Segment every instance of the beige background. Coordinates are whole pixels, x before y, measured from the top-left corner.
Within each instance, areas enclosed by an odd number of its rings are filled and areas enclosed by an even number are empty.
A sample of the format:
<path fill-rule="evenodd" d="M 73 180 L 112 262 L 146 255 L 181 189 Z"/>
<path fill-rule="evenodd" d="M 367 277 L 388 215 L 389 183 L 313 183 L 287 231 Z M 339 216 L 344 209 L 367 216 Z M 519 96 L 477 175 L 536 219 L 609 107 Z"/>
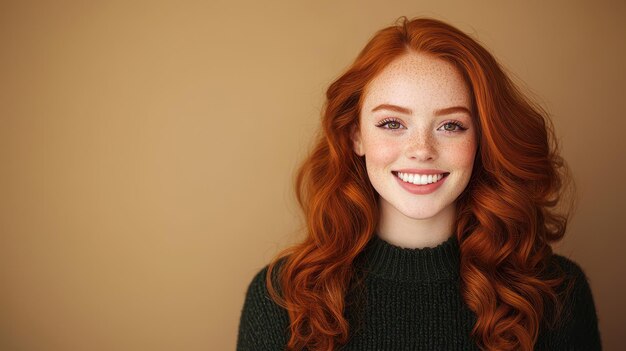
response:
<path fill-rule="evenodd" d="M 0 350 L 233 350 L 245 290 L 253 275 L 281 248 L 296 239 L 300 221 L 291 186 L 294 170 L 310 145 L 327 85 L 348 65 L 375 30 L 391 24 L 400 15 L 441 18 L 479 38 L 537 101 L 553 115 L 565 157 L 571 165 L 579 190 L 579 205 L 565 242 L 556 249 L 581 264 L 590 278 L 597 306 L 605 350 L 619 350 L 625 321 L 624 222 L 626 126 L 625 117 L 626 7 L 624 1 L 397 1 L 392 3 L 357 1 L 144 1 L 66 1 L 34 2 L 0 1 Z"/>

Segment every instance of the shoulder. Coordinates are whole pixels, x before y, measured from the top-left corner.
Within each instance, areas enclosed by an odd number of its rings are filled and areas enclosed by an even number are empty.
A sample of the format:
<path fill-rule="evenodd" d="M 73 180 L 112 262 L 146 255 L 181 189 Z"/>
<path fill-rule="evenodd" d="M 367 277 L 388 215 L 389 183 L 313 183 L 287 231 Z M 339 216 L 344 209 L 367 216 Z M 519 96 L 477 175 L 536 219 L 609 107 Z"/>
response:
<path fill-rule="evenodd" d="M 267 272 L 269 267 L 266 265 L 254 275 L 251 281 L 248 285 L 246 292 L 246 302 L 250 301 L 255 302 L 259 300 L 264 300 L 270 298 L 268 290 L 267 291 L 266 280 Z"/>
<path fill-rule="evenodd" d="M 563 269 L 568 275 L 573 276 L 583 276 L 586 280 L 586 276 L 581 266 L 576 262 L 572 259 L 562 255 L 558 254 L 553 254 L 551 258 L 553 263 L 559 266 L 559 268 Z"/>
<path fill-rule="evenodd" d="M 594 307 L 594 302 L 591 287 L 591 282 L 588 276 L 582 267 L 571 258 L 557 254 L 552 255 L 553 270 L 555 266 L 564 276 L 565 280 L 562 285 L 564 289 L 563 294 L 563 299 L 565 306 L 571 308 L 578 307 L 579 309 L 584 306 L 589 307 Z M 576 310 L 571 311 L 576 313 Z"/>
<path fill-rule="evenodd" d="M 248 286 L 245 297 L 240 319 L 237 344 L 237 350 L 272 350 L 282 348 L 286 345 L 289 322 L 288 312 L 278 305 L 271 297 L 267 288 L 266 282 L 266 278 L 269 266 L 265 266 L 255 274 Z"/>
<path fill-rule="evenodd" d="M 247 288 L 246 295 L 246 302 L 258 302 L 269 307 L 278 307 L 278 305 L 270 296 L 267 285 L 267 277 L 270 266 L 266 265 L 255 273 Z M 278 279 L 279 272 L 285 259 L 282 259 L 277 262 L 272 271 L 272 280 L 275 289 L 280 290 Z"/>
<path fill-rule="evenodd" d="M 593 297 L 591 289 L 590 280 L 586 273 L 580 265 L 572 259 L 558 254 L 552 254 L 553 269 L 556 268 L 563 274 L 565 279 L 562 285 L 563 289 L 559 292 L 563 294 L 562 299 L 564 303 L 564 307 L 571 313 L 580 313 L 584 312 L 593 313 L 593 317 L 596 317 Z M 576 314 L 570 317 L 576 318 Z M 588 317 L 592 317 L 590 314 Z"/>
<path fill-rule="evenodd" d="M 589 278 L 581 266 L 572 259 L 558 254 L 552 254 L 551 274 L 563 275 L 565 279 L 558 292 L 563 305 L 563 310 L 554 329 L 546 332 L 547 341 L 551 349 L 596 350 L 601 350 L 597 315 Z"/>

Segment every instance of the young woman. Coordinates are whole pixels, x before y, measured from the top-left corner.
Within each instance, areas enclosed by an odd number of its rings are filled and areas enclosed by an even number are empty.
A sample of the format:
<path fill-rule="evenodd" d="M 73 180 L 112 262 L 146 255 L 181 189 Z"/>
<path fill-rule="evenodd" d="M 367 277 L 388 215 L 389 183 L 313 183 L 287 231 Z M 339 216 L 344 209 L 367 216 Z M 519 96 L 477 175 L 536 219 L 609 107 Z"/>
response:
<path fill-rule="evenodd" d="M 296 192 L 306 218 L 307 234 L 302 242 L 284 251 L 254 278 L 248 290 L 241 317 L 238 340 L 238 350 L 597 350 L 601 348 L 594 302 L 585 274 L 575 262 L 553 253 L 550 245 L 564 237 L 568 215 L 555 212 L 568 180 L 565 164 L 559 154 L 547 113 L 526 99 L 508 78 L 491 54 L 468 35 L 441 21 L 426 18 L 403 20 L 378 32 L 364 48 L 350 68 L 329 87 L 318 143 L 301 167 L 296 180 Z"/>

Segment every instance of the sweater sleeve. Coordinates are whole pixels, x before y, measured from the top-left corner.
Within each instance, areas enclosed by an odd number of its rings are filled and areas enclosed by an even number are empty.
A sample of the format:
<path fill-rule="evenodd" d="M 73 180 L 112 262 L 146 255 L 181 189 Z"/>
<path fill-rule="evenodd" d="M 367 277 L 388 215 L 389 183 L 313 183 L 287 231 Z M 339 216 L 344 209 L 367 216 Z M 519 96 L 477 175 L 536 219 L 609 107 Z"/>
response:
<path fill-rule="evenodd" d="M 578 350 L 593 351 L 602 349 L 597 315 L 594 301 L 588 278 L 579 265 L 573 261 L 561 255 L 554 255 L 554 258 L 558 264 L 565 272 L 568 279 L 573 279 L 573 286 L 571 292 L 564 298 L 564 309 L 562 319 L 555 330 L 548 331 L 538 343 L 537 350 Z"/>
<path fill-rule="evenodd" d="M 237 351 L 245 351 L 284 350 L 287 342 L 289 321 L 288 313 L 274 302 L 269 295 L 266 285 L 266 280 L 267 266 L 257 273 L 248 287 L 241 315 L 238 333 L 237 346 Z"/>

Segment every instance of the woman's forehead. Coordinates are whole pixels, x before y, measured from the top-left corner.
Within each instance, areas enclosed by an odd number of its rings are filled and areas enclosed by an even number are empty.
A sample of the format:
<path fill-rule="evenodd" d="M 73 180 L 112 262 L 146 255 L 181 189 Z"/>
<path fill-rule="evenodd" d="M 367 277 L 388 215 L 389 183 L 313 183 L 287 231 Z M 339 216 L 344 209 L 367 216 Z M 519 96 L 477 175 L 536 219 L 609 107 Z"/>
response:
<path fill-rule="evenodd" d="M 366 87 L 363 107 L 372 109 L 376 105 L 384 103 L 402 106 L 417 110 L 421 107 L 438 108 L 443 108 L 453 105 L 458 105 L 470 107 L 470 92 L 462 75 L 455 66 L 451 63 L 428 54 L 416 53 L 409 53 L 393 61 L 378 74 Z"/>

